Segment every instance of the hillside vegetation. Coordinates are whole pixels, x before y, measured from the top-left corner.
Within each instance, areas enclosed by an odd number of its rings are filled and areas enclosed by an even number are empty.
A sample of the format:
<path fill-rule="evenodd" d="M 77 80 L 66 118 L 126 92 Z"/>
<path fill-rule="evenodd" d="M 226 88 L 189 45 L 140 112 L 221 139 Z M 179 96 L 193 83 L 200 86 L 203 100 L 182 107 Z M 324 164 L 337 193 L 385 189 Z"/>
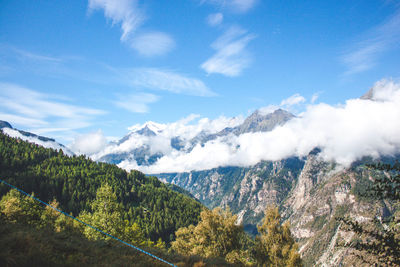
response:
<path fill-rule="evenodd" d="M 254 240 L 244 232 L 243 226 L 235 224 L 238 217 L 227 210 L 218 209 L 208 210 L 197 201 L 183 194 L 174 191 L 154 177 L 148 177 L 137 171 L 126 172 L 114 165 L 94 162 L 82 156 L 66 157 L 62 151 L 51 150 L 0 134 L 0 175 L 3 180 L 22 189 L 79 219 L 105 232 L 134 245 L 145 249 L 179 266 L 253 266 L 267 264 L 278 266 L 301 266 L 302 262 L 288 224 L 281 225 L 281 219 L 277 209 L 271 206 L 267 209 L 263 225 L 259 227 L 260 234 Z M 35 199 L 1 183 L 0 218 L 1 232 L 0 247 L 4 248 L 0 255 L 0 264 L 8 266 L 52 266 L 56 265 L 73 266 L 85 264 L 95 266 L 157 266 L 162 263 L 144 255 L 138 256 L 136 251 L 99 232 L 47 206 L 43 206 Z"/>

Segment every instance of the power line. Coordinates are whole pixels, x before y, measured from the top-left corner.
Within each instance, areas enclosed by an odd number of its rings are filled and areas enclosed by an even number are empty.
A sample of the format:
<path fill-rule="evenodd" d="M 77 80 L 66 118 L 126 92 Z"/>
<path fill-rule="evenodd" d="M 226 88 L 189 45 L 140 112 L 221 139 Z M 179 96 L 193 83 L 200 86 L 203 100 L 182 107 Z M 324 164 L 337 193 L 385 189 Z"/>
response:
<path fill-rule="evenodd" d="M 91 225 L 86 223 L 75 217 L 55 207 L 54 207 L 47 203 L 41 200 L 10 184 L 1 179 L 0 178 L 0 182 L 12 188 L 17 190 L 22 193 L 53 209 L 60 213 L 61 213 L 85 225 L 86 226 L 91 228 L 97 231 L 122 243 L 126 245 L 139 251 L 140 252 L 152 257 L 158 260 L 171 266 L 177 267 L 177 266 L 161 258 L 150 253 L 135 246 L 120 239 L 101 230 Z"/>

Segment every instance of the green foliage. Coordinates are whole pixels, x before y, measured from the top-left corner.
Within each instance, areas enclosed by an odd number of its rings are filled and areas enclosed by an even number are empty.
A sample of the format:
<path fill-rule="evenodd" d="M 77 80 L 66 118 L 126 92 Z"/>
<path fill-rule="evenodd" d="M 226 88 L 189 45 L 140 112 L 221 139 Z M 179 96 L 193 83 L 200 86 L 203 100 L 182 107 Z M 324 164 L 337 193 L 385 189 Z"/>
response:
<path fill-rule="evenodd" d="M 124 229 L 124 222 L 122 216 L 122 209 L 121 205 L 117 202 L 117 198 L 111 187 L 107 183 L 97 190 L 96 199 L 91 203 L 91 207 L 92 213 L 87 212 L 85 211 L 80 214 L 79 219 L 109 234 L 117 237 L 121 237 L 123 233 Z M 90 227 L 85 227 L 83 231 L 85 235 L 88 239 L 96 240 L 101 239 L 109 240 L 111 237 L 105 235 L 97 231 Z"/>
<path fill-rule="evenodd" d="M 260 234 L 256 239 L 254 250 L 254 255 L 257 263 L 263 266 L 302 266 L 302 262 L 298 251 L 298 247 L 291 235 L 289 222 L 285 222 L 282 226 L 280 222 L 281 218 L 277 207 L 270 207 L 266 210 L 263 224 L 257 228 Z"/>
<path fill-rule="evenodd" d="M 0 214 L 0 266 L 38 266 L 43 267 L 52 266 L 130 266 L 141 267 L 145 266 L 160 267 L 165 267 L 166 264 L 146 255 L 127 246 L 123 246 L 119 243 L 111 242 L 106 242 L 103 240 L 92 241 L 75 232 L 55 232 L 48 228 L 35 229 L 30 225 L 6 222 Z M 186 257 L 172 253 L 168 253 L 163 250 L 154 248 L 146 250 L 180 267 L 193 266 L 211 266 L 215 267 L 232 266 L 223 260 L 204 259 L 198 256 Z"/>
<path fill-rule="evenodd" d="M 85 210 L 88 211 L 92 208 L 91 203 L 95 200 L 97 191 L 103 184 L 108 184 L 115 193 L 117 203 L 121 206 L 121 216 L 124 221 L 129 220 L 128 226 L 136 223 L 142 230 L 147 238 L 156 241 L 160 238 L 167 243 L 174 239 L 176 230 L 198 222 L 202 205 L 189 197 L 171 190 L 155 177 L 146 177 L 143 173 L 136 171 L 127 172 L 111 164 L 95 162 L 83 156 L 66 157 L 63 152 L 45 148 L 7 136 L 0 131 L 0 177 L 10 183 L 28 192 L 32 192 L 43 201 L 49 202 L 54 199 L 58 200 L 60 209 L 76 216 Z M 10 189 L 4 185 L 0 185 L 0 196 L 5 195 Z M 59 218 L 60 228 L 64 219 Z"/>
<path fill-rule="evenodd" d="M 41 207 L 37 203 L 37 201 L 30 197 L 21 195 L 22 194 L 15 189 L 11 189 L 5 196 L 3 196 L 0 202 L 0 210 L 10 222 L 22 222 L 30 224 L 38 224 L 41 214 Z"/>
<path fill-rule="evenodd" d="M 360 223 L 349 217 L 340 216 L 336 219 L 343 224 L 343 230 L 355 232 L 357 238 L 344 245 L 353 249 L 353 253 L 365 263 L 370 264 L 374 264 L 378 263 L 382 266 L 400 266 L 400 176 L 400 166 L 397 161 L 394 165 L 384 164 L 366 165 L 373 171 L 384 171 L 383 175 L 379 174 L 374 176 L 374 181 L 369 185 L 364 197 L 380 200 L 388 200 L 395 201 L 395 213 L 386 221 L 382 221 L 376 218 L 372 222 Z"/>
<path fill-rule="evenodd" d="M 237 217 L 236 215 L 232 215 L 229 210 L 227 211 L 220 208 L 216 208 L 213 210 L 203 210 L 200 215 L 201 220 L 197 226 L 190 225 L 189 227 L 180 228 L 176 233 L 176 240 L 172 242 L 171 247 L 173 250 L 184 255 L 198 255 L 209 258 L 210 257 L 221 257 L 226 259 L 227 261 L 235 263 L 246 263 L 249 259 L 249 254 L 245 247 L 245 234 L 242 227 L 235 224 Z"/>

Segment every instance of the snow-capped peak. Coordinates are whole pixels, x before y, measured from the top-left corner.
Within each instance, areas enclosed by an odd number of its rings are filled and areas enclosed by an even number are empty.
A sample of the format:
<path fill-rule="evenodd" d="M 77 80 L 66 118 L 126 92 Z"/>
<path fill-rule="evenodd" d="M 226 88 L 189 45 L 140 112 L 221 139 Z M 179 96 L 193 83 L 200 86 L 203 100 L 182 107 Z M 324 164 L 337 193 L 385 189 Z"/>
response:
<path fill-rule="evenodd" d="M 134 132 L 139 132 L 147 128 L 149 130 L 155 133 L 156 134 L 162 132 L 167 126 L 168 125 L 157 123 L 152 121 L 148 121 L 143 124 L 136 124 L 128 128 L 129 131 Z"/>

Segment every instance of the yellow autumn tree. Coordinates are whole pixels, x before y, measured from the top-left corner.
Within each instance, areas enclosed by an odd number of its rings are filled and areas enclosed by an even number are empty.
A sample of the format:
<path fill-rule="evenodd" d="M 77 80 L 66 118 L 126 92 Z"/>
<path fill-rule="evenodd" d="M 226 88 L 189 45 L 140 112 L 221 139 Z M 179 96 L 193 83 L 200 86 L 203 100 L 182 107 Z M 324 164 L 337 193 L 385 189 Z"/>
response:
<path fill-rule="evenodd" d="M 229 210 L 224 210 L 220 208 L 216 208 L 212 210 L 203 210 L 200 215 L 201 219 L 197 226 L 190 225 L 190 226 L 178 229 L 176 233 L 176 240 L 171 243 L 172 250 L 184 255 L 199 255 L 205 257 L 222 257 L 231 262 L 244 262 L 249 258 L 247 252 L 243 248 L 243 241 L 245 238 L 245 234 L 242 226 L 236 224 L 237 216 L 232 214 Z"/>
<path fill-rule="evenodd" d="M 270 206 L 266 210 L 262 225 L 258 227 L 259 234 L 256 238 L 255 242 L 254 255 L 258 264 L 262 266 L 271 266 L 278 267 L 282 266 L 293 267 L 302 266 L 302 261 L 299 253 L 298 252 L 298 246 L 292 236 L 290 230 L 290 226 L 289 222 L 285 222 L 282 226 L 281 221 L 281 217 L 277 207 Z"/>

